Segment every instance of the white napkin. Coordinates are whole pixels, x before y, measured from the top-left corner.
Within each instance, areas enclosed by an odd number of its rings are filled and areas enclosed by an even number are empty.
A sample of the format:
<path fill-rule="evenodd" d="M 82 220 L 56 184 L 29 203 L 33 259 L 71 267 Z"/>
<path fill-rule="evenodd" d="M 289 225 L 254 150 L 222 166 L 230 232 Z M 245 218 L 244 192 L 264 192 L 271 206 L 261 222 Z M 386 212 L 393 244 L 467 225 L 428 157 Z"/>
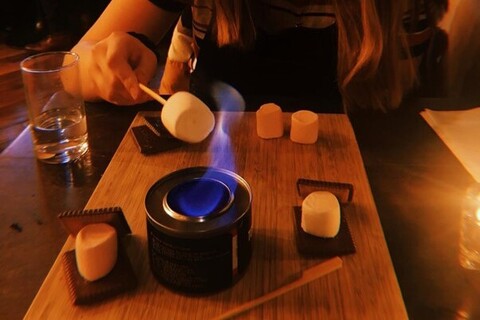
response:
<path fill-rule="evenodd" d="M 419 113 L 433 129 L 441 139 L 448 147 L 477 182 L 480 182 L 480 107 L 459 111 L 435 111 L 427 108 Z"/>

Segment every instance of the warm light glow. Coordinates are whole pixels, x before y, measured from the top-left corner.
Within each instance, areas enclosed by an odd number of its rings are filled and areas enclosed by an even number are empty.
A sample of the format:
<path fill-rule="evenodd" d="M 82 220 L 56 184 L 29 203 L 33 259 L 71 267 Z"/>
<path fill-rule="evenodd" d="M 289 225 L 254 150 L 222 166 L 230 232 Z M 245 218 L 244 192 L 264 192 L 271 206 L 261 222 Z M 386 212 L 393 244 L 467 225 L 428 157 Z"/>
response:
<path fill-rule="evenodd" d="M 476 208 L 475 215 L 475 217 L 478 223 L 480 223 L 480 194 L 477 193 L 474 198 L 474 208 Z"/>

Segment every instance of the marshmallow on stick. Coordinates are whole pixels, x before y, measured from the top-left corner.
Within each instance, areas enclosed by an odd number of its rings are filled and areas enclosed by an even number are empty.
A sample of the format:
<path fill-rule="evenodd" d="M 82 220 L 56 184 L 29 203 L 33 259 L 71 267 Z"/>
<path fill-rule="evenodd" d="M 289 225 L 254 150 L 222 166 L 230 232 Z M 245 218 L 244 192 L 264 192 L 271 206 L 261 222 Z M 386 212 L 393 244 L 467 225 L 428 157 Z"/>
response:
<path fill-rule="evenodd" d="M 117 241 L 117 234 L 115 228 L 105 223 L 98 223 L 94 224 L 88 224 L 79 231 L 76 237 L 75 244 L 75 252 L 78 271 L 83 278 L 89 281 L 95 281 L 107 275 L 112 270 L 116 263 L 118 246 Z"/>
<path fill-rule="evenodd" d="M 284 129 L 283 124 L 283 118 L 282 109 L 277 105 L 273 103 L 266 103 L 259 108 L 256 113 L 257 134 L 260 138 L 267 139 L 277 138 L 283 136 Z"/>
<path fill-rule="evenodd" d="M 211 132 L 215 125 L 215 119 L 211 110 L 198 98 L 188 92 L 182 91 L 176 93 L 166 100 L 152 90 L 140 83 L 139 85 L 141 89 L 163 105 L 161 116 L 162 123 L 171 134 L 178 139 L 190 143 L 197 143 L 203 141 Z"/>
<path fill-rule="evenodd" d="M 302 205 L 301 226 L 304 231 L 315 236 L 329 238 L 334 237 L 338 234 L 340 226 L 340 206 L 338 200 L 334 194 L 326 191 L 316 191 L 309 194 L 303 201 Z"/>

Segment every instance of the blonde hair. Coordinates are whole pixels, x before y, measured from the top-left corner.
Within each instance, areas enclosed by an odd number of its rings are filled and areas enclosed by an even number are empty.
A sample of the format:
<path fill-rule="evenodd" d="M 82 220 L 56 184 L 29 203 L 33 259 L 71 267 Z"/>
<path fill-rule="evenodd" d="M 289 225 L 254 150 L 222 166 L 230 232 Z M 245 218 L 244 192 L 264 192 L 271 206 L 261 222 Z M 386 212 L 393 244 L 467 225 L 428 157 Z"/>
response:
<path fill-rule="evenodd" d="M 405 93 L 412 88 L 416 81 L 416 71 L 408 50 L 408 45 L 402 27 L 402 17 L 407 7 L 406 0 L 333 0 L 338 28 L 338 52 L 337 75 L 339 88 L 342 94 L 345 106 L 348 110 L 355 107 L 379 109 L 384 110 L 398 107 Z M 216 19 L 214 29 L 218 45 L 232 45 L 244 48 L 254 42 L 255 35 L 254 27 L 247 0 L 215 0 Z"/>
<path fill-rule="evenodd" d="M 364 0 L 355 2 L 350 0 L 335 0 L 335 7 L 338 30 L 338 60 L 337 71 L 339 86 L 347 108 L 356 107 L 379 109 L 395 108 L 399 106 L 405 93 L 413 86 L 416 80 L 416 71 L 408 50 L 408 45 L 402 27 L 402 18 L 406 8 L 403 1 L 394 0 L 387 1 Z"/>
<path fill-rule="evenodd" d="M 252 45 L 255 39 L 255 30 L 249 6 L 249 1 L 239 0 L 215 0 L 215 22 L 213 26 L 213 32 L 216 36 L 218 46 L 231 45 L 242 48 L 248 47 Z"/>

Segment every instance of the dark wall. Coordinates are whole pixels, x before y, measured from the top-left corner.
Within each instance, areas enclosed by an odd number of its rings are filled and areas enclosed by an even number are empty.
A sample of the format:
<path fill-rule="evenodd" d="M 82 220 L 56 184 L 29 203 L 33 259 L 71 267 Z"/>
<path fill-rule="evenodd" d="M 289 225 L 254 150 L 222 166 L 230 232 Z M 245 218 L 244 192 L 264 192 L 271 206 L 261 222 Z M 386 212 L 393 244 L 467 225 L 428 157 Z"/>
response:
<path fill-rule="evenodd" d="M 78 38 L 85 32 L 98 17 L 107 5 L 110 0 L 84 0 L 80 1 L 74 0 L 15 0 L 2 2 L 0 14 L 0 28 L 5 38 L 5 42 L 10 45 L 22 47 L 26 44 L 39 40 L 48 33 L 48 10 L 45 3 L 58 3 L 58 9 L 55 15 L 64 21 L 64 27 L 65 31 Z"/>

